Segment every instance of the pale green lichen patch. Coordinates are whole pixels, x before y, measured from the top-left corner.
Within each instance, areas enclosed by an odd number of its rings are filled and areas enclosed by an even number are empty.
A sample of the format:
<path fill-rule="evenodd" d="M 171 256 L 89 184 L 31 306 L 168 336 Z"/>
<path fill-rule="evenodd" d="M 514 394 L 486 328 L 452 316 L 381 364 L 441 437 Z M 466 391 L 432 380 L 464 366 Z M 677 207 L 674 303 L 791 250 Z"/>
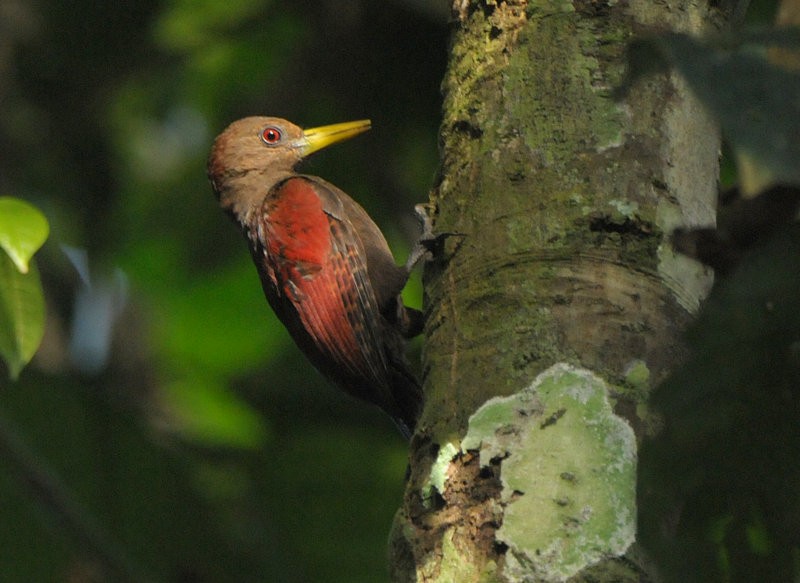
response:
<path fill-rule="evenodd" d="M 436 460 L 432 466 L 428 480 L 422 491 L 423 503 L 428 507 L 435 490 L 441 494 L 444 493 L 445 484 L 448 476 L 448 470 L 452 461 L 458 453 L 458 448 L 450 442 L 440 448 Z"/>
<path fill-rule="evenodd" d="M 514 572 L 534 574 L 542 581 L 561 581 L 603 558 L 624 554 L 635 538 L 635 483 L 636 443 L 634 433 L 626 421 L 614 414 L 608 398 L 608 385 L 589 371 L 565 364 L 557 364 L 539 375 L 529 387 L 512 396 L 491 399 L 472 416 L 462 449 L 479 449 L 482 464 L 493 458 L 503 457 L 501 479 L 503 484 L 502 501 L 506 506 L 502 525 L 495 537 L 509 546 L 505 575 L 513 579 Z"/>
<path fill-rule="evenodd" d="M 609 205 L 616 209 L 617 212 L 626 218 L 634 219 L 639 211 L 639 206 L 637 202 L 617 199 L 609 200 Z"/>
<path fill-rule="evenodd" d="M 505 455 L 507 451 L 505 444 L 513 436 L 517 430 L 518 419 L 542 414 L 542 407 L 533 391 L 525 390 L 509 397 L 495 397 L 487 401 L 470 417 L 468 433 L 461 442 L 462 451 L 473 450 L 479 450 L 481 466 L 487 466 L 492 458 Z"/>
<path fill-rule="evenodd" d="M 646 390 L 649 385 L 650 375 L 650 371 L 646 363 L 640 359 L 635 359 L 628 364 L 624 372 L 624 379 L 626 384 L 634 388 L 642 390 Z"/>

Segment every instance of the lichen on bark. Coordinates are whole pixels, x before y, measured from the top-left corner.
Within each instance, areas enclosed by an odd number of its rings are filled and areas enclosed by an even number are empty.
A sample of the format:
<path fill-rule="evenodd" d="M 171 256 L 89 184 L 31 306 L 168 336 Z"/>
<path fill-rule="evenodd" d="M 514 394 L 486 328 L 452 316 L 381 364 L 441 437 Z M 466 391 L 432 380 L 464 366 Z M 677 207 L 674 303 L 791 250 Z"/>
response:
<path fill-rule="evenodd" d="M 436 231 L 451 234 L 425 271 L 426 333 L 424 356 L 426 405 L 411 447 L 411 470 L 405 499 L 403 531 L 417 565 L 427 564 L 425 573 L 417 572 L 416 581 L 446 581 L 445 542 L 479 573 L 496 564 L 496 578 L 503 581 L 509 546 L 497 537 L 504 526 L 502 459 L 486 465 L 461 445 L 472 414 L 489 398 L 513 395 L 557 361 L 587 369 L 603 380 L 613 410 L 627 419 L 639 437 L 656 426 L 645 407 L 648 392 L 683 355 L 679 334 L 710 281 L 709 274 L 676 261 L 666 239 L 674 225 L 712 223 L 717 172 L 718 137 L 710 121 L 675 77 L 661 76 L 638 84 L 623 101 L 615 101 L 613 89 L 623 76 L 626 42 L 638 35 L 678 29 L 701 33 L 708 22 L 719 20 L 706 1 L 684 0 L 668 3 L 573 0 L 459 0 L 454 3 L 455 28 L 449 67 L 443 82 L 444 107 L 441 131 L 441 170 L 431 197 Z M 443 447 L 460 452 L 448 462 Z M 630 375 L 632 362 L 647 375 Z M 616 565 L 631 575 L 637 569 Z"/>
<path fill-rule="evenodd" d="M 507 397 L 495 397 L 486 402 L 470 419 L 468 431 L 461 444 L 462 449 L 479 451 L 482 464 L 501 457 L 501 484 L 500 503 L 504 506 L 502 526 L 496 531 L 496 539 L 509 547 L 505 559 L 505 573 L 512 580 L 524 580 L 524 575 L 536 576 L 541 581 L 562 581 L 604 558 L 623 556 L 635 539 L 635 496 L 636 440 L 631 426 L 613 411 L 604 381 L 589 371 L 559 363 L 545 371 L 526 389 Z"/>

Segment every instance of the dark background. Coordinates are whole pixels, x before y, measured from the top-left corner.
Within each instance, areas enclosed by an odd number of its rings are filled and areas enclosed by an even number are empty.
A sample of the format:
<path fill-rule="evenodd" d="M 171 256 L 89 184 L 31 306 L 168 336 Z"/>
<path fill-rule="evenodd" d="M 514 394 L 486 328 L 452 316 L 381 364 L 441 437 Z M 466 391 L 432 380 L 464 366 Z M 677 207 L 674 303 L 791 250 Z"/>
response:
<path fill-rule="evenodd" d="M 51 0 L 0 0 L 0 194 L 23 198 L 45 211 L 52 235 L 37 257 L 47 300 L 46 335 L 37 355 L 15 384 L 0 369 L 0 581 L 120 581 L 112 563 L 139 581 L 386 582 L 386 542 L 394 511 L 401 503 L 407 448 L 387 417 L 335 391 L 308 365 L 268 309 L 242 236 L 217 207 L 205 175 L 205 160 L 214 136 L 233 120 L 246 115 L 277 115 L 307 127 L 371 117 L 372 132 L 316 156 L 302 169 L 330 180 L 360 201 L 382 227 L 401 263 L 417 230 L 412 204 L 425 200 L 437 167 L 437 130 L 449 33 L 447 0 L 292 0 L 147 0 L 123 3 Z M 700 327 L 733 339 L 727 324 L 731 313 L 758 313 L 749 307 L 730 307 L 717 297 L 719 322 L 700 319 Z M 711 346 L 724 364 L 702 369 L 727 372 L 753 356 Z M 755 22 L 770 22 L 774 1 L 754 2 L 748 16 Z M 776 448 L 744 435 L 757 460 Z M 418 277 L 406 288 L 408 303 L 419 307 L 422 295 Z M 691 382 L 673 381 L 693 391 L 702 373 L 687 367 Z M 683 478 L 672 464 L 656 483 Z M 682 461 L 691 459 L 670 441 L 664 448 Z M 698 360 L 713 363 L 694 334 Z M 664 545 L 664 551 L 683 561 L 687 554 Z M 707 538 L 706 522 L 698 519 L 700 535 L 690 541 Z M 757 336 L 741 346 L 770 346 Z M 768 483 L 771 500 L 783 492 Z M 788 482 L 786 500 L 797 498 Z M 706 454 L 696 462 L 707 471 Z M 757 285 L 745 278 L 741 290 Z M 703 413 L 696 426 L 709 426 Z"/>
<path fill-rule="evenodd" d="M 217 206 L 205 176 L 205 160 L 214 136 L 233 120 L 248 115 L 276 115 L 307 127 L 371 117 L 372 132 L 316 156 L 302 170 L 325 177 L 361 202 L 384 230 L 400 263 L 416 233 L 412 204 L 425 200 L 437 167 L 436 137 L 449 32 L 446 2 L 179 0 L 124 2 L 5 0 L 0 6 L 0 194 L 23 198 L 42 209 L 51 223 L 51 237 L 37 257 L 47 300 L 47 331 L 41 350 L 15 384 L 0 370 L 0 428 L 20 438 L 22 451 L 0 457 L 0 579 L 7 581 L 89 581 L 102 579 L 105 568 L 94 548 L 144 578 L 172 581 L 386 581 L 386 542 L 393 515 L 401 500 L 406 461 L 405 444 L 386 417 L 332 389 L 302 358 L 267 307 L 242 236 Z M 33 467 L 51 487 L 44 493 L 29 483 Z M 407 290 L 409 304 L 421 305 L 418 277 Z M 63 521 L 64 512 L 74 512 L 75 521 Z"/>

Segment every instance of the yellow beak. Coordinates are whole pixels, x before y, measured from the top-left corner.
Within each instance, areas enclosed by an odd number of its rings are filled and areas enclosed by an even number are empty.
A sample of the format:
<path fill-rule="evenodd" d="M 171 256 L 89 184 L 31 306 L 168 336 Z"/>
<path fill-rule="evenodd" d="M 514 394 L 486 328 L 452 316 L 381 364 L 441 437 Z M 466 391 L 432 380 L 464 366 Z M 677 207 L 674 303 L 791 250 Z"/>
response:
<path fill-rule="evenodd" d="M 303 157 L 307 156 L 330 145 L 349 139 L 367 131 L 371 128 L 371 120 L 360 120 L 323 126 L 304 130 L 303 135 L 303 143 L 300 149 Z"/>

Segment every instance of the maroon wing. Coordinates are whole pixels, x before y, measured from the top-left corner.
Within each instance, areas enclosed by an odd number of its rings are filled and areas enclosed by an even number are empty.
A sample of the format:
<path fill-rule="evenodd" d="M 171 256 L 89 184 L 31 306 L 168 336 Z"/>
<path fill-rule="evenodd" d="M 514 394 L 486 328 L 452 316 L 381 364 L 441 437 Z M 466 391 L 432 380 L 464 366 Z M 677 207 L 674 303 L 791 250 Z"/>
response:
<path fill-rule="evenodd" d="M 280 296 L 279 301 L 288 302 L 292 308 L 279 313 L 295 339 L 321 371 L 350 393 L 377 404 L 393 414 L 395 408 L 389 385 L 389 375 L 381 335 L 381 314 L 369 280 L 363 246 L 352 225 L 344 214 L 335 188 L 321 180 L 308 177 L 293 177 L 279 183 L 266 199 L 261 228 L 264 238 L 263 244 L 275 289 Z"/>

